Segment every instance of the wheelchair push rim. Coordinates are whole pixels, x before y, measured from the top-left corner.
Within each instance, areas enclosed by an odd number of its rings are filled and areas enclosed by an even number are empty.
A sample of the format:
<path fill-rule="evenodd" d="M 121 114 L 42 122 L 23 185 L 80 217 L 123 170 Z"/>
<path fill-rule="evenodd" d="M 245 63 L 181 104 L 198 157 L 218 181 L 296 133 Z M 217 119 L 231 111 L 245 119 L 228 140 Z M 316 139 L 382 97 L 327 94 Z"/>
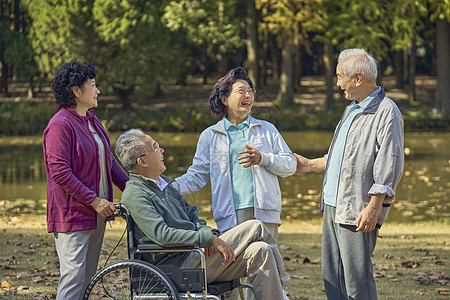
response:
<path fill-rule="evenodd" d="M 83 298 L 84 300 L 105 299 L 109 299 L 120 300 L 124 299 L 143 300 L 157 299 L 164 300 L 179 300 L 178 292 L 168 277 L 160 270 L 156 267 L 143 261 L 135 260 L 123 260 L 111 264 L 104 268 L 95 275 L 87 287 Z"/>

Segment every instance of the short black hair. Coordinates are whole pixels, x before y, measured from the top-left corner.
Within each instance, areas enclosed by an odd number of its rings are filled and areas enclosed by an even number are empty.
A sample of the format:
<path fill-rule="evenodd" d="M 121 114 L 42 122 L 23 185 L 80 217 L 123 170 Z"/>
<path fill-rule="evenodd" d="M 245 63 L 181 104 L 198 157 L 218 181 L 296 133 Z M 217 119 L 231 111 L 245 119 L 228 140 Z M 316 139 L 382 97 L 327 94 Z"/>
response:
<path fill-rule="evenodd" d="M 81 87 L 89 79 L 93 79 L 97 76 L 97 71 L 91 64 L 86 62 L 81 63 L 73 59 L 71 62 L 64 64 L 60 70 L 56 74 L 54 78 L 52 87 L 56 102 L 60 108 L 65 107 L 76 107 L 75 96 L 72 91 L 72 87 L 76 86 Z"/>
<path fill-rule="evenodd" d="M 253 83 L 247 74 L 246 70 L 242 67 L 237 67 L 227 72 L 227 74 L 218 80 L 215 84 L 209 96 L 209 100 L 210 108 L 211 112 L 216 115 L 227 115 L 226 107 L 221 100 L 222 96 L 227 96 L 230 94 L 232 85 L 239 79 L 245 80 L 252 89 L 253 87 Z"/>

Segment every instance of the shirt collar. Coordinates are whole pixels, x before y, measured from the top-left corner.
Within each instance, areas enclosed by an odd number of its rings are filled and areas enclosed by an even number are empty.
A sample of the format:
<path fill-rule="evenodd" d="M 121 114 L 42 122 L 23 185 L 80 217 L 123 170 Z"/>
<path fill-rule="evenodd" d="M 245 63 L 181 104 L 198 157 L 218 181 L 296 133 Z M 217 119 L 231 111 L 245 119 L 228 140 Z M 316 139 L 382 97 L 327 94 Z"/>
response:
<path fill-rule="evenodd" d="M 239 129 L 248 128 L 250 123 L 250 113 L 245 120 L 240 124 L 237 126 L 230 122 L 225 116 L 223 117 L 225 128 L 227 131 L 234 127 Z"/>
<path fill-rule="evenodd" d="M 165 190 L 164 189 L 168 184 L 160 175 L 157 180 L 156 180 L 143 176 L 144 177 L 149 180 L 150 180 L 156 184 L 161 191 Z"/>

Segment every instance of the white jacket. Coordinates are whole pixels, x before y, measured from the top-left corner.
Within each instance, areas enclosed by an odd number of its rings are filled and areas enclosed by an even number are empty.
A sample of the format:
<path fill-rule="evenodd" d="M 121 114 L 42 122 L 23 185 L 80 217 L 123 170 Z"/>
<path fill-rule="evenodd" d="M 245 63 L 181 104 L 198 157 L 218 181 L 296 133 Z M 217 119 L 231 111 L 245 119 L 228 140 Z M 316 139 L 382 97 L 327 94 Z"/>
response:
<path fill-rule="evenodd" d="M 199 138 L 195 155 L 193 161 L 186 174 L 176 178 L 172 185 L 183 194 L 188 194 L 201 190 L 211 178 L 212 205 L 213 216 L 219 230 L 224 231 L 237 225 L 231 185 L 229 154 L 229 140 L 223 119 L 202 132 Z M 263 222 L 281 224 L 280 214 L 281 210 L 281 192 L 277 176 L 286 177 L 295 173 L 297 163 L 289 148 L 276 128 L 269 122 L 255 119 L 250 116 L 250 122 L 248 134 L 248 145 L 257 149 L 261 152 L 261 160 L 260 165 L 252 167 L 253 173 L 255 218 Z"/>

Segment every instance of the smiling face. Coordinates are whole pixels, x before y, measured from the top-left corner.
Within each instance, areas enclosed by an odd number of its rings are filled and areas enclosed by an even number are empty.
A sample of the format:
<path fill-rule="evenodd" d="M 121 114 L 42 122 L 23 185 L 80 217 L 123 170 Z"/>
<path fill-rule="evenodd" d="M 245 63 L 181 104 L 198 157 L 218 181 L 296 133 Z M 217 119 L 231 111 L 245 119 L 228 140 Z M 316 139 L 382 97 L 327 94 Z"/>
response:
<path fill-rule="evenodd" d="M 337 83 L 336 83 L 338 87 L 340 87 L 344 92 L 345 98 L 349 100 L 356 100 L 357 95 L 356 90 L 358 86 L 358 80 L 356 76 L 351 77 L 343 73 L 341 62 L 339 62 L 336 68 Z"/>
<path fill-rule="evenodd" d="M 237 125 L 243 122 L 247 117 L 250 113 L 254 103 L 254 96 L 252 88 L 251 88 L 246 80 L 239 79 L 232 85 L 230 95 L 222 97 L 222 102 L 227 108 L 227 117 L 230 122 Z"/>
<path fill-rule="evenodd" d="M 147 135 L 141 139 L 146 145 L 146 152 L 141 155 L 138 159 L 138 163 L 141 163 L 144 168 L 145 168 L 145 172 L 144 176 L 151 178 L 156 180 L 166 169 L 164 162 L 164 149 L 160 147 L 158 143 L 150 136 Z"/>
<path fill-rule="evenodd" d="M 77 86 L 73 87 L 73 92 L 76 98 L 75 99 L 77 105 L 75 109 L 78 112 L 82 115 L 86 115 L 87 110 L 94 107 L 98 107 L 98 95 L 100 92 L 96 85 L 95 79 L 89 79 L 80 87 Z"/>

